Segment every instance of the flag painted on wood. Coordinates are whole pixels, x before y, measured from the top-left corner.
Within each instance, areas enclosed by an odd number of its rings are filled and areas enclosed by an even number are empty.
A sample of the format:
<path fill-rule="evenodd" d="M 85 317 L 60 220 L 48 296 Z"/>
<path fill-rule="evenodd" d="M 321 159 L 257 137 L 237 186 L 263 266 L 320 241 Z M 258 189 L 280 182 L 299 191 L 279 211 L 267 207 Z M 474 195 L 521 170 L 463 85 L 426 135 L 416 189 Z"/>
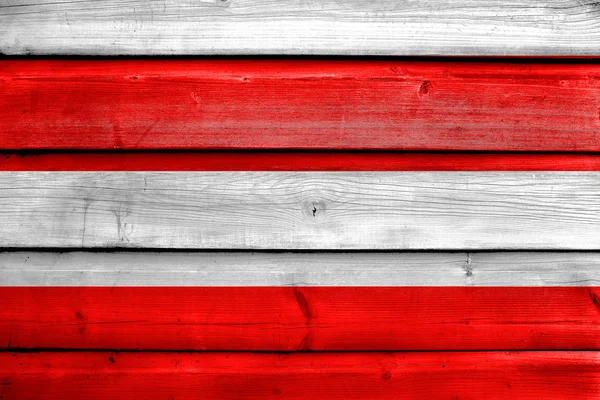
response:
<path fill-rule="evenodd" d="M 233 396 L 230 387 L 247 388 L 237 398 L 287 394 L 292 398 L 353 398 L 367 390 L 377 398 L 395 398 L 405 376 L 415 392 L 432 396 L 442 391 L 476 399 L 489 392 L 526 398 L 575 398 L 595 394 L 600 375 L 594 350 L 600 349 L 600 257 L 597 253 L 600 235 L 600 123 L 597 98 L 600 69 L 597 65 L 566 64 L 228 60 L 1 61 L 0 119 L 7 122 L 0 132 L 0 238 L 6 251 L 0 253 L 0 343 L 7 350 L 74 350 L 78 352 L 0 354 L 1 393 L 35 398 L 35 389 L 50 384 L 49 398 L 62 398 L 65 387 L 80 386 L 89 399 L 111 394 L 80 381 L 91 370 L 124 391 L 142 387 L 153 396 L 193 397 L 201 386 L 209 397 Z M 178 365 L 190 376 L 203 377 L 197 387 L 151 389 L 161 381 L 183 382 Z M 341 352 L 345 354 L 262 354 L 162 353 L 162 351 L 208 351 L 223 352 Z M 479 379 L 471 389 L 452 387 L 467 371 Z M 371 354 L 366 351 L 424 351 L 420 353 Z M 538 350 L 533 354 L 497 351 Z M 419 381 L 424 371 L 434 382 Z M 113 350 L 151 352 L 117 354 Z M 263 384 L 265 374 L 275 380 Z"/>

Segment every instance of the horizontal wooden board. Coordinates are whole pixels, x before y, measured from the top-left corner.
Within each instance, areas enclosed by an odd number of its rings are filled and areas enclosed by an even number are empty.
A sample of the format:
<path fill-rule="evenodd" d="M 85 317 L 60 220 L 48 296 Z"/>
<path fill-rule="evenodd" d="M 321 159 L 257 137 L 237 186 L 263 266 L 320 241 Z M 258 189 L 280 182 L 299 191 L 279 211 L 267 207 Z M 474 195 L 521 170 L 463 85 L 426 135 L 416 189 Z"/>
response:
<path fill-rule="evenodd" d="M 197 60 L 11 61 L 0 61 L 0 121 L 4 122 L 0 131 L 0 149 L 345 149 L 549 151 L 600 151 L 600 64 L 534 64 L 371 61 Z M 46 38 L 49 34 L 36 24 Z"/>
<path fill-rule="evenodd" d="M 376 351 L 401 350 L 571 350 L 600 349 L 600 327 L 598 320 L 600 305 L 600 287 L 573 286 L 569 287 L 484 287 L 450 286 L 291 287 L 287 286 L 252 287 L 177 287 L 124 286 L 70 287 L 55 286 L 1 287 L 0 295 L 0 349 L 92 349 L 252 351 Z"/>
<path fill-rule="evenodd" d="M 449 0 L 410 2 L 383 0 L 375 2 L 323 0 L 319 1 L 207 0 L 192 2 L 181 0 L 132 0 L 124 4 L 116 0 L 93 1 L 38 0 L 21 3 L 2 0 L 0 11 L 0 52 L 7 54 L 120 55 L 244 54 L 424 55 L 515 55 L 519 56 L 598 55 L 600 51 L 600 9 L 595 1 L 536 0 L 526 4 L 505 0 L 463 1 L 459 3 Z"/>
<path fill-rule="evenodd" d="M 448 399 L 597 399 L 599 395 L 600 358 L 597 352 L 390 353 L 293 354 L 205 353 L 0 353 L 0 396 L 5 400 L 48 399 L 129 399 L 133 397 L 148 399 L 261 399 L 268 398 L 307 399 L 418 399 L 425 398 Z"/>
<path fill-rule="evenodd" d="M 59 252 L 21 252 L 0 252 L 0 286 L 103 286 L 107 287 L 132 286 L 216 286 L 221 287 L 244 286 L 490 286 L 533 287 L 600 286 L 600 254 L 571 252 L 555 253 L 529 252 L 442 253 L 418 252 L 359 252 L 339 253 L 335 252 L 315 253 L 296 252 L 292 253 L 248 252 Z"/>
<path fill-rule="evenodd" d="M 265 151 L 153 152 L 91 152 L 30 153 L 0 153 L 0 171 L 600 171 L 600 154 L 551 154 L 513 153 L 407 153 L 383 151 L 374 152 L 286 151 L 277 152 Z"/>
<path fill-rule="evenodd" d="M 594 172 L 252 172 L 1 172 L 0 178 L 0 241 L 4 247 L 109 247 L 211 249 L 491 249 L 575 249 L 598 250 L 600 246 L 600 173 Z"/>

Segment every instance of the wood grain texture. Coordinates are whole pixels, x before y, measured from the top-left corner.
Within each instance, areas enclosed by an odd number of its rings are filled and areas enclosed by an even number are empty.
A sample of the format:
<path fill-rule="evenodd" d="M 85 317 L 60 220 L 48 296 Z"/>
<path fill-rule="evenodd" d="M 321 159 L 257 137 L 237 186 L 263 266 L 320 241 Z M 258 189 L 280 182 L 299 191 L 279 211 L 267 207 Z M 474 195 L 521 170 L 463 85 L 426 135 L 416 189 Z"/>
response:
<path fill-rule="evenodd" d="M 520 252 L 450 253 L 389 253 L 373 252 L 327 253 L 203 252 L 198 253 L 142 252 L 21 252 L 0 252 L 0 286 L 103 286 L 107 287 L 134 286 L 207 286 L 220 287 L 243 286 L 489 286 L 536 287 L 600 286 L 600 254 L 568 252 L 562 253 Z"/>
<path fill-rule="evenodd" d="M 0 241 L 4 247 L 112 247 L 212 249 L 466 249 L 575 249 L 598 250 L 600 234 L 600 174 L 595 172 L 236 172 L 2 172 L 0 176 Z"/>
<path fill-rule="evenodd" d="M 111 152 L 7 153 L 0 153 L 0 171 L 600 171 L 600 154 L 482 153 L 414 153 L 382 151 L 356 152 L 324 151 L 234 151 L 174 152 Z"/>
<path fill-rule="evenodd" d="M 5 61 L 0 61 L 0 149 L 285 149 L 343 149 L 529 151 L 600 152 L 600 66 L 595 64 L 537 64 L 358 61 L 211 60 L 31 61 Z M 67 7 L 80 7 L 83 2 L 71 3 Z M 116 10 L 130 9 L 120 6 Z"/>
<path fill-rule="evenodd" d="M 150 287 L 146 286 L 64 287 L 2 287 L 0 291 L 0 349 L 87 349 L 247 351 L 316 351 L 465 350 L 600 350 L 600 327 L 598 323 L 600 287 L 522 287 L 415 286 L 331 287 Z"/>
<path fill-rule="evenodd" d="M 352 353 L 332 354 L 297 354 L 199 353 L 4 353 L 0 354 L 0 395 L 6 400 L 48 399 L 129 399 L 133 397 L 148 399 L 260 399 L 281 397 L 291 399 L 420 399 L 425 398 L 448 399 L 596 399 L 599 395 L 600 366 L 598 352 L 393 353 L 379 354 Z"/>
<path fill-rule="evenodd" d="M 560 0 L 538 0 L 525 4 L 513 1 L 469 0 L 458 3 L 450 0 L 410 2 L 387 0 L 377 2 L 325 0 L 321 1 L 209 0 L 190 2 L 181 0 L 151 1 L 133 0 L 124 5 L 118 1 L 69 1 L 37 0 L 21 4 L 3 0 L 0 9 L 0 51 L 5 54 L 120 55 L 244 54 L 424 55 L 462 55 L 571 56 L 598 55 L 600 51 L 600 9 L 594 1 Z"/>

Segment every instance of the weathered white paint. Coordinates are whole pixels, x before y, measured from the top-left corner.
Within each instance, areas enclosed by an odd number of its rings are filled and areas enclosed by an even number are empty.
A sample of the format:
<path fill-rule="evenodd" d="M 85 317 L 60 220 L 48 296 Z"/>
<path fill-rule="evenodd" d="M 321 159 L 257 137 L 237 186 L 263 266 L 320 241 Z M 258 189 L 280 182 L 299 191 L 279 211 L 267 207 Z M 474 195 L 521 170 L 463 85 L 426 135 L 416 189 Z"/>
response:
<path fill-rule="evenodd" d="M 563 0 L 516 1 L 512 0 L 426 0 L 414 1 L 380 0 L 376 1 L 354 0 L 134 0 L 126 2 L 111 0 L 37 0 L 22 2 L 11 0 L 0 0 L 0 52 L 7 54 L 149 55 L 198 54 L 304 54 L 367 55 L 572 55 L 600 55 L 600 5 L 597 1 Z"/>
<path fill-rule="evenodd" d="M 563 249 L 596 250 L 600 248 L 600 172 L 594 172 L 272 172 L 2 172 L 0 179 L 0 246 L 5 247 L 109 247 L 211 249 L 434 249 L 457 250 L 496 249 Z"/>
<path fill-rule="evenodd" d="M 262 253 L 234 252 L 160 253 L 151 252 L 117 253 L 72 252 L 62 253 L 40 252 L 0 252 L 0 286 L 600 286 L 600 253 L 543 253 L 539 252 L 443 253 L 384 253 L 378 252 L 342 253 Z"/>

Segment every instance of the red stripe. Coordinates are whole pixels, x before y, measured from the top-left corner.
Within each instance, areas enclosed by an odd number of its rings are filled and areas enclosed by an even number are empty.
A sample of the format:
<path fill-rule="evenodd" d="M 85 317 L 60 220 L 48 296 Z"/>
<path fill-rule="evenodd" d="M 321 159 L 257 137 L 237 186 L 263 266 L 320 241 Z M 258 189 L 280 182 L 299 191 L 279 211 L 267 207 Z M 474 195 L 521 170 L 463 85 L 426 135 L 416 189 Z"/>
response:
<path fill-rule="evenodd" d="M 597 399 L 600 395 L 600 371 L 597 352 L 453 353 L 352 353 L 332 354 L 164 353 L 0 353 L 0 398 L 8 399 L 83 399 L 94 400 L 139 398 L 144 399 L 263 399 L 267 398 L 306 399 L 496 399 Z"/>
<path fill-rule="evenodd" d="M 0 149 L 234 149 L 255 148 L 445 150 L 574 151 L 600 151 L 600 130 L 598 91 L 600 87 L 600 66 L 591 64 L 526 64 L 363 61 L 191 60 L 67 61 L 9 61 L 0 61 L 0 122 Z"/>
<path fill-rule="evenodd" d="M 345 153 L 293 152 L 275 153 L 206 152 L 202 153 L 101 153 L 53 154 L 0 154 L 0 171 L 600 171 L 600 155 L 573 154 L 461 154 L 385 153 Z"/>
<path fill-rule="evenodd" d="M 0 291 L 0 344 L 13 348 L 201 350 L 281 351 L 310 350 L 357 351 L 368 350 L 597 349 L 600 345 L 599 303 L 600 289 L 583 287 L 240 287 L 3 287 Z"/>

